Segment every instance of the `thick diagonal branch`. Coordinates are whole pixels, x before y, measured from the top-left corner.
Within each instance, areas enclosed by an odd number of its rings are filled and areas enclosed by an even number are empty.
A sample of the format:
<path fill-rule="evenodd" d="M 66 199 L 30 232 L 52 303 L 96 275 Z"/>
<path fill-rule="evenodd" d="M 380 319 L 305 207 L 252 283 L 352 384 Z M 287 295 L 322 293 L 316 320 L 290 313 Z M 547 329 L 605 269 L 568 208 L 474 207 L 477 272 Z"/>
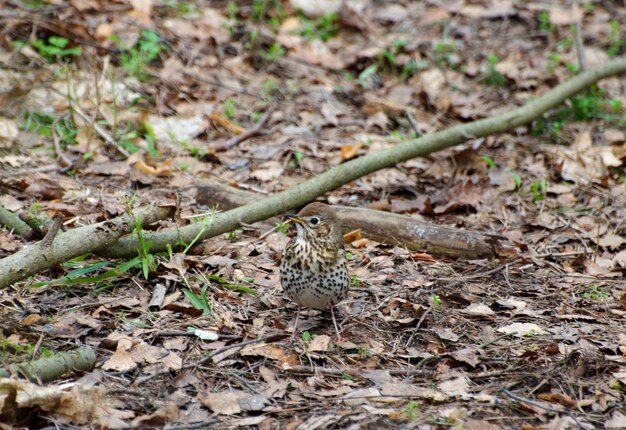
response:
<path fill-rule="evenodd" d="M 575 94 L 601 79 L 612 76 L 626 73 L 626 58 L 621 58 L 594 69 L 584 72 L 520 107 L 496 116 L 454 126 L 438 132 L 405 142 L 393 147 L 352 160 L 335 167 L 288 190 L 257 201 L 251 204 L 211 216 L 206 223 L 197 223 L 174 230 L 162 231 L 149 236 L 153 252 L 166 250 L 167 246 L 181 242 L 189 243 L 196 238 L 202 239 L 212 237 L 235 229 L 243 223 L 253 223 L 302 206 L 317 197 L 359 178 L 382 169 L 391 167 L 410 159 L 422 156 L 457 145 L 467 140 L 505 132 L 529 123 Z M 137 244 L 135 238 L 123 238 L 114 246 L 106 249 L 103 254 L 112 257 L 126 257 L 134 254 Z"/>

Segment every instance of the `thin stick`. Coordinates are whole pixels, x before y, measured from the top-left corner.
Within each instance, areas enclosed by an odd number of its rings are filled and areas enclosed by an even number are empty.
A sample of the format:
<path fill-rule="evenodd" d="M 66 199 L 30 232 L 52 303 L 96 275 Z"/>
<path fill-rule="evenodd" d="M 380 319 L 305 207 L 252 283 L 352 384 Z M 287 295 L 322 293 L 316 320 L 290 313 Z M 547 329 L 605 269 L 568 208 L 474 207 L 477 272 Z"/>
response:
<path fill-rule="evenodd" d="M 420 130 L 419 125 L 413 115 L 408 111 L 406 111 L 405 114 L 406 117 L 414 131 L 416 135 L 416 137 L 420 137 L 423 136 L 423 132 Z"/>
<path fill-rule="evenodd" d="M 575 28 L 576 34 L 575 33 L 576 44 L 576 48 L 579 65 L 580 71 L 585 71 L 587 67 L 586 66 L 586 62 L 584 48 L 584 44 L 582 34 L 582 28 L 581 19 L 577 19 L 575 24 Z M 576 15 L 578 11 L 578 0 L 574 0 L 573 5 L 572 3 L 573 13 Z"/>
<path fill-rule="evenodd" d="M 504 388 L 498 391 L 504 394 L 509 397 L 520 402 L 526 403 L 540 408 L 547 411 L 553 412 L 559 414 L 564 414 L 568 416 L 573 419 L 580 428 L 584 430 L 591 430 L 591 428 L 585 425 L 573 414 L 566 410 L 561 410 L 544 405 L 540 403 L 524 397 L 515 394 Z"/>
<path fill-rule="evenodd" d="M 298 365 L 300 366 L 290 366 L 282 369 L 284 372 L 296 374 L 315 374 L 317 373 L 332 376 L 340 377 L 346 374 L 353 377 L 366 378 L 364 374 L 368 373 L 368 369 L 364 369 L 348 368 L 340 369 L 324 367 Z M 382 369 L 392 376 L 419 376 L 428 374 L 430 371 L 416 369 L 414 368 L 408 368 L 404 369 Z"/>
<path fill-rule="evenodd" d="M 61 213 L 56 213 L 52 219 L 52 223 L 48 227 L 46 234 L 43 239 L 38 244 L 43 248 L 47 248 L 51 246 L 57 234 L 63 223 L 63 217 Z"/>
<path fill-rule="evenodd" d="M 91 125 L 98 134 L 109 144 L 115 147 L 121 153 L 127 157 L 129 157 L 130 153 L 122 147 L 119 144 L 115 139 L 98 124 L 90 119 L 82 110 L 78 105 L 74 103 L 71 107 L 81 118 Z"/>
<path fill-rule="evenodd" d="M 60 138 L 57 131 L 57 125 L 59 122 L 60 118 L 57 117 L 53 122 L 51 129 L 56 156 L 66 165 L 62 169 L 62 171 L 66 171 L 72 168 L 74 161 L 68 158 L 63 151 L 60 144 Z"/>
<path fill-rule="evenodd" d="M 217 144 L 212 146 L 212 148 L 219 152 L 228 150 L 229 149 L 252 137 L 256 136 L 261 130 L 269 119 L 274 110 L 274 107 L 270 105 L 266 111 L 255 125 L 248 129 L 244 132 L 230 139 L 223 143 Z"/>

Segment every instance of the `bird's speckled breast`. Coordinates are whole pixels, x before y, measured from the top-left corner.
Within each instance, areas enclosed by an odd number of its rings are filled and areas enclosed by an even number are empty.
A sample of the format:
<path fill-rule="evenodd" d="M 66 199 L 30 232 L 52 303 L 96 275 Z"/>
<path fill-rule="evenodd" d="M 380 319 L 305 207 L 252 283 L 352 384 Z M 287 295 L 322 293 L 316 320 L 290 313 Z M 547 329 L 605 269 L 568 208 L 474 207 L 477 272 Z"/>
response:
<path fill-rule="evenodd" d="M 327 308 L 346 298 L 349 284 L 349 278 L 343 249 L 335 249 L 325 246 L 324 242 L 312 242 L 296 237 L 289 242 L 285 250 L 280 268 L 281 283 L 287 295 L 294 301 L 302 306 L 314 308 Z"/>

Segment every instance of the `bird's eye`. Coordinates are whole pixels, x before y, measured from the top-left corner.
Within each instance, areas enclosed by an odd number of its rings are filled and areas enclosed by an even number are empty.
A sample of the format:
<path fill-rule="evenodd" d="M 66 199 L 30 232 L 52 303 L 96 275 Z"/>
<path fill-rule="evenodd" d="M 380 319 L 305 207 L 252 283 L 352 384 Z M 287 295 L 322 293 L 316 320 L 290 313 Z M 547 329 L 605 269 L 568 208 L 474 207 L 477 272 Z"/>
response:
<path fill-rule="evenodd" d="M 312 225 L 316 225 L 319 224 L 320 220 L 320 218 L 313 216 L 315 217 L 311 217 L 310 222 Z"/>

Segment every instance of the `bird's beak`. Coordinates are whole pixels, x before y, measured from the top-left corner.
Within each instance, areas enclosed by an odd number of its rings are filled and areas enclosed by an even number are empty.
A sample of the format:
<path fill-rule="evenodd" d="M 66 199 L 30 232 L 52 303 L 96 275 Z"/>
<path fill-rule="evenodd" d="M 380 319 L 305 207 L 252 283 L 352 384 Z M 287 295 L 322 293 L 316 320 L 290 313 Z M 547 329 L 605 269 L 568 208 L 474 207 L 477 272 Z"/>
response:
<path fill-rule="evenodd" d="M 302 219 L 295 215 L 287 215 L 287 218 L 291 220 L 296 223 L 300 224 L 304 224 L 304 222 Z"/>

